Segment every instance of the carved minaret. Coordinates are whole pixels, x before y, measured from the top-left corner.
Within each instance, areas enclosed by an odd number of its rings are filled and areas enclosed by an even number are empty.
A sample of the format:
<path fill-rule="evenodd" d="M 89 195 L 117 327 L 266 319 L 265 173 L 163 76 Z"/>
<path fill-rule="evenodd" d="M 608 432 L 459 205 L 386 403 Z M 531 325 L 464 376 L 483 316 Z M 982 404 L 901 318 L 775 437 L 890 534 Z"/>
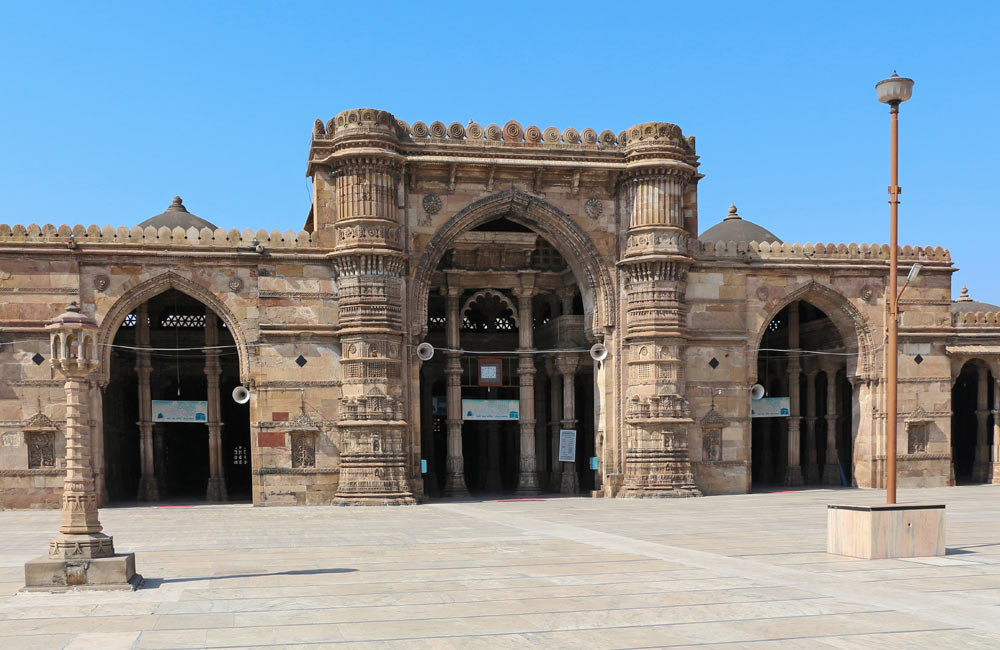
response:
<path fill-rule="evenodd" d="M 407 428 L 403 379 L 404 352 L 402 323 L 403 285 L 407 262 L 402 248 L 400 199 L 404 157 L 398 153 L 398 126 L 394 116 L 384 111 L 361 109 L 342 112 L 324 128 L 317 123 L 309 168 L 315 179 L 314 226 L 321 241 L 335 248 L 330 257 L 336 271 L 339 288 L 339 333 L 341 344 L 342 393 L 339 414 L 341 457 L 340 480 L 334 503 L 344 505 L 415 503 L 409 483 L 405 440 Z"/>
<path fill-rule="evenodd" d="M 626 290 L 625 372 L 625 474 L 621 497 L 700 496 L 694 484 L 688 452 L 688 429 L 692 421 L 685 394 L 686 309 L 684 303 L 687 274 L 693 261 L 687 241 L 697 237 L 696 185 L 699 178 L 693 138 L 684 138 L 678 126 L 667 123 L 645 123 L 619 133 L 619 144 L 625 149 L 627 169 L 619 190 L 623 214 L 628 216 L 627 243 L 620 265 Z"/>

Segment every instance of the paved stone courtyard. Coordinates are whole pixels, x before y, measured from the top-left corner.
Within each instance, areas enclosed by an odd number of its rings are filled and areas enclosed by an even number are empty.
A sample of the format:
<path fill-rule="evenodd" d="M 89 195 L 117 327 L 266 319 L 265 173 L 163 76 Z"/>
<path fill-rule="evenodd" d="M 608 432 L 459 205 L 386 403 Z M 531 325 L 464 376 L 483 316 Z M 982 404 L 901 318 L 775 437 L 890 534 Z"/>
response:
<path fill-rule="evenodd" d="M 820 490 L 676 500 L 617 500 L 566 498 L 532 501 L 453 502 L 401 508 L 253 508 L 247 505 L 179 507 L 121 507 L 102 510 L 102 521 L 119 551 L 133 551 L 146 584 L 136 593 L 19 594 L 25 560 L 41 555 L 59 523 L 59 511 L 0 511 L 0 649 L 321 647 L 354 648 L 881 648 L 998 648 L 1000 638 L 1000 486 L 901 490 L 900 501 L 941 500 L 947 504 L 949 554 L 942 558 L 864 561 L 825 554 L 825 504 L 833 502 L 880 503 L 882 491 Z"/>

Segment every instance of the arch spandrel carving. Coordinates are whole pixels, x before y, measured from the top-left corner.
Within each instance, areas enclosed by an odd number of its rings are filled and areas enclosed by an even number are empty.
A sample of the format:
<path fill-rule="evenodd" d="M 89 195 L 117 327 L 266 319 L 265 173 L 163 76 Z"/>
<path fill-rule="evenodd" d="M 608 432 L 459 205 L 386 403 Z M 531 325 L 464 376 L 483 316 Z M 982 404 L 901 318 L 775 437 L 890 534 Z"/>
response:
<path fill-rule="evenodd" d="M 613 329 L 616 323 L 616 293 L 610 269 L 614 264 L 602 258 L 591 238 L 572 218 L 548 202 L 518 190 L 507 190 L 483 198 L 471 203 L 455 215 L 437 231 L 421 256 L 411 283 L 410 304 L 414 305 L 411 333 L 421 336 L 426 327 L 430 279 L 441 258 L 453 245 L 459 235 L 478 226 L 498 218 L 504 217 L 528 227 L 542 235 L 555 247 L 567 262 L 579 284 L 586 314 L 585 329 L 589 337 L 597 329 Z"/>
<path fill-rule="evenodd" d="M 168 271 L 140 283 L 123 294 L 109 309 L 101 322 L 98 338 L 99 356 L 98 381 L 102 386 L 107 384 L 110 379 L 110 367 L 111 345 L 118 330 L 126 316 L 144 302 L 170 289 L 175 289 L 201 302 L 213 311 L 224 321 L 234 340 L 238 354 L 241 383 L 246 384 L 250 379 L 249 362 L 249 354 L 246 334 L 240 322 L 220 298 L 208 288 L 173 271 Z"/>
<path fill-rule="evenodd" d="M 810 281 L 787 293 L 774 303 L 774 307 L 766 311 L 762 309 L 751 315 L 750 331 L 754 333 L 753 343 L 749 350 L 747 367 L 755 379 L 758 354 L 762 339 L 768 325 L 786 305 L 796 301 L 807 301 L 824 312 L 835 326 L 843 341 L 847 352 L 852 354 L 847 357 L 848 376 L 863 379 L 871 378 L 875 369 L 875 340 L 872 333 L 872 328 L 866 316 L 842 294 L 831 288 L 814 281 Z"/>

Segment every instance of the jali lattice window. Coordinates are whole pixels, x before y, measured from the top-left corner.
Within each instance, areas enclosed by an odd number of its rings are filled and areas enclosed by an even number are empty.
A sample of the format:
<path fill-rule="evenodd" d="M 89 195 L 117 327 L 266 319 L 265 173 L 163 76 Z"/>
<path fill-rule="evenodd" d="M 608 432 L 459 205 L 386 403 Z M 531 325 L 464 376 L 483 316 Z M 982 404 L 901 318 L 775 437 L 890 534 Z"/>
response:
<path fill-rule="evenodd" d="M 54 446 L 55 436 L 54 432 L 26 432 L 25 437 L 28 448 L 28 467 L 32 468 L 55 467 L 55 453 Z"/>
<path fill-rule="evenodd" d="M 316 436 L 314 433 L 302 432 L 291 432 L 292 468 L 306 468 L 315 467 L 315 458 Z"/>

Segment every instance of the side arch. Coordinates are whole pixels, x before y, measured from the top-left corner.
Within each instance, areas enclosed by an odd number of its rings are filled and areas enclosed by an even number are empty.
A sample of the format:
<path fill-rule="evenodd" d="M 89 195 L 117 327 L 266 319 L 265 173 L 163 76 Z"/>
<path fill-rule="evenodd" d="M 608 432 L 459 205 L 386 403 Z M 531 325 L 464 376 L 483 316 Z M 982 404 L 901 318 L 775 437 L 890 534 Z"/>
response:
<path fill-rule="evenodd" d="M 104 387 L 110 379 L 110 369 L 111 345 L 125 317 L 140 305 L 159 294 L 170 289 L 175 289 L 201 302 L 211 309 L 224 321 L 234 340 L 238 355 L 241 383 L 246 384 L 250 375 L 249 370 L 249 355 L 246 334 L 239 322 L 228 307 L 209 289 L 172 271 L 168 271 L 135 286 L 118 299 L 107 312 L 101 323 L 97 341 L 99 353 L 98 381 Z"/>
<path fill-rule="evenodd" d="M 752 325 L 756 332 L 748 357 L 748 369 L 753 379 L 756 380 L 758 354 L 762 339 L 769 324 L 785 306 L 796 301 L 806 301 L 821 309 L 831 320 L 841 337 L 848 353 L 854 353 L 847 357 L 847 367 L 848 377 L 864 379 L 872 377 L 875 369 L 875 346 L 871 325 L 863 313 L 845 297 L 835 290 L 815 281 L 811 281 L 788 293 L 769 310 L 759 310 L 756 315 L 757 320 Z"/>
<path fill-rule="evenodd" d="M 411 285 L 410 304 L 414 305 L 411 333 L 422 335 L 426 330 L 429 291 L 431 276 L 445 252 L 451 248 L 459 235 L 480 225 L 501 217 L 505 217 L 543 235 L 559 252 L 568 263 L 579 285 L 586 315 L 584 327 L 588 337 L 594 337 L 594 330 L 609 330 L 615 328 L 616 310 L 616 296 L 613 279 L 607 268 L 612 265 L 603 259 L 590 238 L 569 216 L 548 202 L 520 191 L 511 189 L 485 197 L 466 206 L 441 227 L 422 253 Z"/>
<path fill-rule="evenodd" d="M 480 298 L 484 298 L 492 296 L 496 297 L 501 303 L 511 311 L 512 315 L 512 319 L 517 327 L 521 325 L 518 310 L 509 297 L 502 292 L 491 288 L 487 288 L 476 292 L 467 299 L 461 307 L 459 311 L 460 316 L 464 316 L 467 311 L 471 308 L 474 302 Z"/>

